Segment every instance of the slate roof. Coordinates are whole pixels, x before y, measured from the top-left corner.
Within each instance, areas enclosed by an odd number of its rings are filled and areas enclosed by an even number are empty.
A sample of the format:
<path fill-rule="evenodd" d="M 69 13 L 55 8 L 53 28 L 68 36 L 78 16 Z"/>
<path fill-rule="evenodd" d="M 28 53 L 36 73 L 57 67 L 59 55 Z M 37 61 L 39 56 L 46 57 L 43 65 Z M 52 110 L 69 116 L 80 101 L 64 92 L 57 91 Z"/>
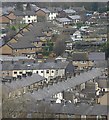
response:
<path fill-rule="evenodd" d="M 99 115 L 97 116 L 103 115 L 107 115 L 108 113 L 107 106 L 105 105 L 96 104 L 92 105 L 83 103 L 79 103 L 76 105 L 72 103 L 68 103 L 67 101 L 60 103 L 52 103 L 48 101 L 39 101 L 41 102 L 37 102 L 37 105 L 31 104 L 28 105 L 32 108 L 31 109 L 30 111 L 28 108 L 29 112 L 31 111 L 42 113 L 49 113 L 60 114 L 75 115 Z M 26 95 L 25 98 L 27 97 L 28 99 L 28 95 Z M 34 100 L 33 103 L 35 103 Z"/>
<path fill-rule="evenodd" d="M 3 63 L 2 66 L 2 71 L 8 71 L 13 69 L 13 65 L 9 63 Z"/>
<path fill-rule="evenodd" d="M 4 39 L 3 41 L 0 37 L 0 46 L 1 48 L 4 44 L 5 45 Z"/>
<path fill-rule="evenodd" d="M 72 7 L 72 9 L 76 11 L 80 11 L 85 10 L 85 9 L 84 5 L 83 7 Z"/>
<path fill-rule="evenodd" d="M 64 31 L 62 32 L 68 32 L 69 34 L 73 34 L 77 31 L 76 30 L 75 28 L 66 28 L 62 30 Z"/>
<path fill-rule="evenodd" d="M 6 15 L 9 14 L 9 11 L 13 11 L 14 9 L 14 7 L 3 7 L 2 5 L 2 15 Z"/>
<path fill-rule="evenodd" d="M 25 15 L 23 11 L 15 10 L 14 13 L 16 16 L 25 16 Z"/>
<path fill-rule="evenodd" d="M 52 62 L 48 62 L 44 63 L 40 63 L 39 68 L 40 69 L 65 69 L 67 66 L 69 62 L 56 62 L 58 63 Z"/>
<path fill-rule="evenodd" d="M 106 106 L 100 105 L 96 105 L 92 106 L 88 104 L 81 103 L 76 106 L 74 104 L 70 103 L 65 104 L 65 106 L 62 102 L 61 104 L 54 104 L 53 106 L 55 113 L 64 113 L 68 114 L 81 115 L 107 115 L 107 110 Z M 103 106 L 103 110 L 102 108 Z"/>
<path fill-rule="evenodd" d="M 82 18 L 78 15 L 74 15 L 70 16 L 67 16 L 73 20 L 77 19 L 81 19 Z"/>
<path fill-rule="evenodd" d="M 27 16 L 25 15 L 30 16 L 28 15 L 32 16 L 36 15 L 34 10 L 33 12 L 32 10 L 30 11 L 23 11 L 15 10 L 14 13 L 16 16 Z"/>
<path fill-rule="evenodd" d="M 68 14 L 73 13 L 77 12 L 76 11 L 72 9 L 71 9 L 62 10 Z"/>
<path fill-rule="evenodd" d="M 39 69 L 39 63 L 32 64 L 28 63 L 24 64 L 18 63 L 11 64 L 13 63 L 3 63 L 2 66 L 2 71 L 4 71 L 11 70 L 9 71 L 14 70 L 34 70 L 37 69 L 35 70 Z"/>
<path fill-rule="evenodd" d="M 46 13 L 50 13 L 50 11 L 49 10 L 45 8 L 42 8 L 40 9 Z"/>
<path fill-rule="evenodd" d="M 57 21 L 62 22 L 71 22 L 71 20 L 67 18 L 56 18 Z"/>
<path fill-rule="evenodd" d="M 24 14 L 28 16 L 28 15 L 32 16 L 36 15 L 35 11 L 24 11 Z"/>
<path fill-rule="evenodd" d="M 55 83 L 51 86 L 47 87 L 49 88 L 43 88 L 43 90 L 41 89 L 37 90 L 39 91 L 34 91 L 33 94 L 29 93 L 28 94 L 33 98 L 37 100 L 41 100 L 47 97 L 51 96 L 55 94 L 63 91 L 69 89 L 67 88 L 72 88 L 76 86 L 76 85 L 80 85 L 80 84 L 90 80 L 99 76 L 102 74 L 101 69 L 100 69 L 95 68 L 87 72 L 83 73 L 82 73 L 78 76 L 70 78 L 69 77 L 66 81 L 60 82 L 56 83 L 58 84 Z"/>
<path fill-rule="evenodd" d="M 0 55 L 0 61 L 15 61 L 28 59 L 30 58 L 23 56 L 18 56 L 14 57 L 12 56 Z"/>
<path fill-rule="evenodd" d="M 39 22 L 37 23 L 33 23 L 33 26 L 29 28 L 31 30 L 29 32 L 25 32 L 23 33 L 25 38 L 25 36 L 28 36 L 29 38 L 28 38 L 30 42 L 31 39 L 30 38 L 43 37 L 45 36 L 43 32 L 43 30 L 47 30 L 55 26 L 51 23 L 45 22 Z M 26 38 L 27 38 L 28 37 L 26 37 Z"/>
<path fill-rule="evenodd" d="M 8 45 L 14 49 L 18 49 L 29 48 L 35 48 L 35 46 L 30 43 L 32 42 L 39 41 L 39 37 L 46 37 L 46 36 L 43 32 L 43 28 L 45 30 L 46 28 L 46 31 L 49 27 L 49 29 L 53 27 L 54 25 L 50 22 L 37 22 L 39 23 L 34 23 L 33 26 L 29 27 L 30 31 L 26 32 L 22 32 L 24 33 L 20 32 L 24 35 L 21 37 L 19 37 L 17 41 L 19 42 L 15 43 L 10 43 L 12 44 L 8 43 Z"/>
<path fill-rule="evenodd" d="M 10 70 L 38 70 L 42 69 L 40 70 L 45 69 L 65 69 L 67 67 L 68 70 L 70 68 L 66 66 L 70 65 L 69 64 L 69 62 L 56 62 L 58 63 L 53 62 L 39 63 L 28 63 L 22 64 L 17 62 L 17 63 L 12 64 L 8 63 L 3 63 L 2 65 L 2 69 L 3 71 Z"/>
<path fill-rule="evenodd" d="M 13 49 L 20 49 L 31 48 L 35 48 L 37 47 L 33 45 L 26 41 L 25 42 L 23 41 L 19 41 L 16 43 L 8 43 L 9 46 Z"/>
<path fill-rule="evenodd" d="M 55 8 L 53 7 L 48 7 L 47 9 L 52 13 L 57 13 L 59 11 Z"/>
<path fill-rule="evenodd" d="M 12 89 L 12 91 L 15 90 L 20 89 L 24 87 L 28 86 L 32 84 L 40 81 L 45 80 L 45 78 L 37 74 L 33 74 L 32 76 L 24 78 L 22 77 L 23 78 L 15 81 L 11 81 L 11 83 L 7 83 L 9 82 L 5 83 L 5 85 Z"/>
<path fill-rule="evenodd" d="M 107 77 L 103 79 L 97 81 L 100 88 L 107 88 L 108 86 L 109 81 L 105 79 L 107 79 Z"/>
<path fill-rule="evenodd" d="M 36 7 L 33 8 L 33 9 L 35 12 L 39 10 L 40 8 L 36 6 Z"/>
<path fill-rule="evenodd" d="M 88 57 L 89 55 L 89 60 L 100 61 L 101 60 L 105 60 L 105 53 L 103 52 L 93 52 L 89 53 Z"/>
<path fill-rule="evenodd" d="M 76 53 L 72 53 L 72 60 L 75 61 L 87 61 L 88 60 L 88 56 L 87 53 L 81 52 L 76 52 L 78 53 L 74 52 Z"/>

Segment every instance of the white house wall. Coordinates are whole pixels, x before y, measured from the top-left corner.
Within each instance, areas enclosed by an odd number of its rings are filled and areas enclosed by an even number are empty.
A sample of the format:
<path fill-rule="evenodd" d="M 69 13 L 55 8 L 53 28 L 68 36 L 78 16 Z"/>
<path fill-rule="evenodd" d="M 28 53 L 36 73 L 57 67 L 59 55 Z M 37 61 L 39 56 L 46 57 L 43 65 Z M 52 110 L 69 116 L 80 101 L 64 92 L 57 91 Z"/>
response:
<path fill-rule="evenodd" d="M 54 78 L 57 76 L 61 76 L 65 75 L 65 70 L 63 69 L 57 69 L 59 70 L 53 69 L 44 69 L 46 70 L 33 70 L 33 73 L 37 73 L 37 71 L 38 71 L 38 74 L 48 79 L 49 78 L 51 77 Z M 44 72 L 42 73 L 41 71 L 42 71 Z M 49 71 L 49 73 L 46 72 Z M 52 71 L 53 71 L 53 72 L 52 73 Z"/>
<path fill-rule="evenodd" d="M 16 77 L 17 79 L 17 75 L 23 76 L 22 75 L 22 74 L 26 74 L 26 72 L 32 72 L 33 74 L 36 73 L 43 77 L 48 78 L 46 79 L 55 78 L 57 76 L 61 76 L 61 77 L 65 75 L 65 69 L 43 69 L 45 70 L 42 69 L 40 70 L 13 70 L 12 73 L 12 77 Z M 49 73 L 46 72 L 49 71 Z M 15 73 L 16 71 L 16 75 Z M 20 72 L 21 72 L 21 73 L 20 74 Z"/>
<path fill-rule="evenodd" d="M 59 13 L 50 13 L 49 16 L 49 20 L 54 20 L 58 14 Z"/>
<path fill-rule="evenodd" d="M 37 16 L 29 16 L 31 17 L 25 16 L 23 19 L 24 23 L 26 23 L 29 24 L 27 23 L 37 22 Z"/>
<path fill-rule="evenodd" d="M 17 75 L 21 75 L 22 76 L 23 70 L 16 70 L 12 71 L 12 77 L 17 77 Z M 13 72 L 18 72 L 16 74 Z M 20 73 L 21 71 L 22 73 Z"/>

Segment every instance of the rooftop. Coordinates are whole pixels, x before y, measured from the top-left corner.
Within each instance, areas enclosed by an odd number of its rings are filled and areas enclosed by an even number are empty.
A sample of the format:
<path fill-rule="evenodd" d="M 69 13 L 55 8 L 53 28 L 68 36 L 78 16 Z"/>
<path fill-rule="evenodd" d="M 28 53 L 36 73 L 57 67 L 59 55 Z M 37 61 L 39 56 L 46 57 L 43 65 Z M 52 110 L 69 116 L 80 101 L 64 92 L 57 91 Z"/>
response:
<path fill-rule="evenodd" d="M 72 60 L 75 61 L 87 61 L 88 59 L 88 54 L 84 52 L 76 52 L 72 53 Z"/>
<path fill-rule="evenodd" d="M 62 22 L 71 22 L 71 20 L 67 18 L 56 18 L 57 21 Z"/>
<path fill-rule="evenodd" d="M 32 94 L 30 93 L 27 94 L 29 95 L 36 100 L 41 100 L 45 98 L 56 94 L 57 93 L 61 92 L 68 89 L 77 86 L 75 85 L 80 85 L 80 84 L 90 80 L 99 76 L 102 74 L 101 71 L 101 69 L 100 69 L 94 68 L 96 69 L 93 69 L 90 71 L 82 73 L 78 76 L 70 78 L 69 78 L 65 81 L 59 82 L 56 84 L 55 82 L 53 85 L 46 88 L 40 89 L 38 91 L 34 91 Z"/>
<path fill-rule="evenodd" d="M 33 70 L 48 69 L 64 69 L 68 66 L 69 62 L 67 61 L 63 62 L 59 61 L 61 62 L 52 62 L 38 63 L 28 63 L 22 64 L 19 62 L 11 63 L 11 64 L 7 62 L 6 63 L 2 63 L 2 69 L 3 71 L 12 70 Z"/>
<path fill-rule="evenodd" d="M 66 12 L 68 14 L 72 13 L 76 13 L 76 11 L 72 9 L 66 9 L 62 11 Z"/>
<path fill-rule="evenodd" d="M 20 49 L 31 48 L 35 48 L 37 47 L 33 45 L 26 41 L 19 41 L 16 43 L 8 43 L 9 46 L 13 49 Z"/>
<path fill-rule="evenodd" d="M 50 11 L 49 10 L 45 8 L 42 8 L 40 9 L 46 13 L 50 13 Z"/>
<path fill-rule="evenodd" d="M 65 69 L 69 62 L 48 62 L 44 63 L 40 63 L 39 68 L 40 69 L 63 69 L 64 68 Z"/>
<path fill-rule="evenodd" d="M 0 61 L 16 61 L 20 60 L 29 59 L 28 57 L 22 56 L 16 56 L 16 57 L 4 55 L 0 55 Z"/>
<path fill-rule="evenodd" d="M 67 101 L 63 101 L 60 103 L 52 103 L 48 101 L 43 101 L 45 100 L 37 102 L 37 103 L 36 105 L 34 100 L 31 101 L 26 103 L 28 105 L 24 105 L 26 106 L 26 111 L 24 112 L 33 113 L 31 112 L 46 113 L 46 114 L 49 113 L 47 114 L 51 113 L 55 114 L 74 115 L 96 115 L 100 116 L 101 115 L 106 115 L 107 117 L 107 111 L 108 113 L 107 106 L 105 105 L 101 105 L 97 104 L 93 105 L 83 103 L 79 103 L 76 105 L 72 103 L 70 103 Z M 26 95 L 24 98 L 26 99 L 26 96 L 28 100 L 29 97 L 31 97 Z M 29 104 L 29 108 L 28 106 Z M 17 111 L 16 109 L 15 111 Z"/>
<path fill-rule="evenodd" d="M 82 18 L 78 15 L 74 15 L 70 16 L 67 16 L 70 18 L 74 20 L 76 19 L 80 19 Z"/>
<path fill-rule="evenodd" d="M 101 60 L 105 60 L 105 53 L 103 52 L 93 52 L 89 53 L 88 57 L 89 55 L 89 60 L 100 61 Z"/>
<path fill-rule="evenodd" d="M 16 79 L 16 81 L 11 81 L 10 83 L 6 82 L 5 85 L 11 89 L 12 91 L 15 90 L 20 89 L 24 87 L 28 86 L 34 83 L 36 83 L 45 79 L 45 78 L 37 74 L 33 74 L 32 76 L 29 76 L 25 78 L 22 77 L 21 79 Z"/>

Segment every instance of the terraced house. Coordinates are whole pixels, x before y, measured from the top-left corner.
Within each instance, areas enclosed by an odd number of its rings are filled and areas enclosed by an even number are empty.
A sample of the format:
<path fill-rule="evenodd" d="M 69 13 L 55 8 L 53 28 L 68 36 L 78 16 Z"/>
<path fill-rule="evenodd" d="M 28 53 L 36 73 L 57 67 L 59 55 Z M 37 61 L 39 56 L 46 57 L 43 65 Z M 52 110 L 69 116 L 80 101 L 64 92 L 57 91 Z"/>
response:
<path fill-rule="evenodd" d="M 3 97 L 10 98 L 18 97 L 28 92 L 30 92 L 34 89 L 35 91 L 37 88 L 38 87 L 45 82 L 46 82 L 46 79 L 45 78 L 40 76 L 41 75 L 35 74 L 31 75 L 33 76 L 26 77 L 15 79 L 14 80 L 10 78 L 9 80 L 9 76 L 6 80 L 6 77 L 3 81 L 5 80 L 6 81 L 7 80 L 9 82 L 4 82 L 3 88 L 3 92 L 5 96 Z M 4 91 L 7 90 L 8 90 L 8 92 Z"/>
<path fill-rule="evenodd" d="M 2 72 L 3 77 L 10 76 L 14 78 L 18 78 L 23 76 L 32 75 L 34 73 L 36 73 L 50 80 L 50 79 L 58 77 L 64 77 L 69 75 L 73 75 L 74 73 L 74 67 L 71 63 L 67 62 L 53 62 L 37 63 L 33 63 L 29 64 L 29 63 L 24 64 L 18 63 L 15 62 L 15 63 L 6 62 L 6 63 L 1 64 L 3 65 Z"/>
<path fill-rule="evenodd" d="M 2 52 L 2 54 L 7 55 L 11 55 L 18 56 L 20 55 L 29 56 L 27 55 L 31 56 L 35 56 L 37 51 L 38 52 L 41 51 L 44 46 L 46 46 L 47 40 L 50 40 L 52 35 L 52 29 L 51 29 L 54 25 L 48 22 L 44 23 L 46 22 L 40 23 L 41 22 L 37 23 L 29 24 L 27 26 L 22 29 L 10 40 L 0 48 Z"/>
<path fill-rule="evenodd" d="M 75 52 L 73 53 L 72 53 L 71 57 L 73 65 L 79 70 L 83 70 L 84 69 L 93 67 L 94 64 L 92 60 L 89 60 L 88 53 L 82 52 Z"/>

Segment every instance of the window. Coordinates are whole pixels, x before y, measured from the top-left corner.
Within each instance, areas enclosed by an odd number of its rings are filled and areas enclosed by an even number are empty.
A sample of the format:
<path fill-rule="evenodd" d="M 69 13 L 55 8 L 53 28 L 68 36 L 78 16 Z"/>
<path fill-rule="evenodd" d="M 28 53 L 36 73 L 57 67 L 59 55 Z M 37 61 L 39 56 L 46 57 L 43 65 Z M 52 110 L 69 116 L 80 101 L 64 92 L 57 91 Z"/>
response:
<path fill-rule="evenodd" d="M 81 115 L 81 119 L 85 119 L 86 117 L 86 115 Z"/>
<path fill-rule="evenodd" d="M 30 20 L 27 21 L 30 22 Z"/>
<path fill-rule="evenodd" d="M 38 71 L 35 72 L 38 74 Z"/>
<path fill-rule="evenodd" d="M 28 85 L 28 89 L 31 89 L 30 85 L 29 87 Z"/>
<path fill-rule="evenodd" d="M 17 72 L 14 72 L 14 74 L 17 74 Z"/>
<path fill-rule="evenodd" d="M 42 46 L 45 46 L 45 43 L 43 43 Z"/>
<path fill-rule="evenodd" d="M 51 72 L 54 73 L 54 71 Z"/>
<path fill-rule="evenodd" d="M 77 38 L 77 35 L 75 35 L 75 38 Z"/>
<path fill-rule="evenodd" d="M 43 73 L 43 71 L 40 72 Z"/>
<path fill-rule="evenodd" d="M 46 73 L 49 73 L 49 70 L 47 70 Z"/>
<path fill-rule="evenodd" d="M 22 72 L 19 72 L 19 74 L 22 74 Z"/>
<path fill-rule="evenodd" d="M 81 64 L 86 64 L 86 61 L 81 61 Z"/>

